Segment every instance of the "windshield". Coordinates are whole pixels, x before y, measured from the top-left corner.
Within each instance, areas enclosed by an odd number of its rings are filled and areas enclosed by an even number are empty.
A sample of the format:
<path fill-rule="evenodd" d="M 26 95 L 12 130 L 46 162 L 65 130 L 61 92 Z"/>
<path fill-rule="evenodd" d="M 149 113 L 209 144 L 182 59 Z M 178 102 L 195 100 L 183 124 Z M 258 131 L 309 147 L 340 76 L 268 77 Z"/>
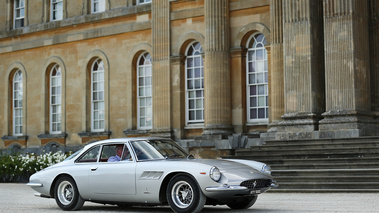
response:
<path fill-rule="evenodd" d="M 67 161 L 72 159 L 78 155 L 83 149 L 83 148 L 79 150 L 74 153 L 65 159 L 64 161 Z"/>
<path fill-rule="evenodd" d="M 155 159 L 176 158 L 186 158 L 188 155 L 185 151 L 181 149 L 178 145 L 173 142 L 169 140 L 150 140 L 148 141 L 134 141 L 131 143 L 137 157 L 137 160 L 148 160 Z"/>

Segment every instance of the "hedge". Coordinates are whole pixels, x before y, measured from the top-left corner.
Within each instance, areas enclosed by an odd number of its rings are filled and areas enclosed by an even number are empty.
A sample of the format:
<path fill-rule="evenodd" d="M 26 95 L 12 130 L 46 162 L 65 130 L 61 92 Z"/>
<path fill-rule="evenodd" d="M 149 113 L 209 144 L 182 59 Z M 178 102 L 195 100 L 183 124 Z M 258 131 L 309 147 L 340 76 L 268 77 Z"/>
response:
<path fill-rule="evenodd" d="M 31 175 L 47 167 L 60 162 L 70 155 L 60 152 L 54 153 L 50 152 L 37 156 L 33 153 L 29 154 L 0 154 L 0 182 L 6 183 L 13 182 L 28 182 Z"/>

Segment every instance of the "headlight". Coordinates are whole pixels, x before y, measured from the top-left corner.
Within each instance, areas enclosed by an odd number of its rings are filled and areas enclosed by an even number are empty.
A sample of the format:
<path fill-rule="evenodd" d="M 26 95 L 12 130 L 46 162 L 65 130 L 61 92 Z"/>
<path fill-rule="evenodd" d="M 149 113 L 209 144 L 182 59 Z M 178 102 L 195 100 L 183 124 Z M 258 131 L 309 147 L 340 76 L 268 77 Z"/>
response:
<path fill-rule="evenodd" d="M 221 174 L 220 170 L 216 167 L 212 167 L 210 170 L 210 178 L 215 181 L 218 182 L 220 180 L 221 176 Z"/>
<path fill-rule="evenodd" d="M 261 172 L 271 175 L 271 167 L 265 164 L 266 165 L 263 165 Z"/>

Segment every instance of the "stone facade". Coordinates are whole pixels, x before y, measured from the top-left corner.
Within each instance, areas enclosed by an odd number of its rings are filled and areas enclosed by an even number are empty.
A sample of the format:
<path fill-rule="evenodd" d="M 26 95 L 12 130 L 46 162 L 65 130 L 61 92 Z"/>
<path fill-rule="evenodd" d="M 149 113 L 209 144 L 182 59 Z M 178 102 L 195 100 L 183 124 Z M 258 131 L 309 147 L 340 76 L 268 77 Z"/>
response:
<path fill-rule="evenodd" d="M 360 1 L 354 0 L 182 0 L 173 1 L 160 0 L 139 4 L 134 0 L 104 0 L 104 10 L 94 14 L 92 0 L 69 1 L 63 0 L 61 13 L 62 19 L 53 21 L 50 0 L 25 0 L 23 27 L 15 27 L 14 0 L 0 1 L 0 73 L 1 79 L 0 98 L 0 149 L 16 147 L 35 149 L 52 146 L 75 147 L 94 141 L 109 138 L 149 136 L 160 136 L 173 138 L 187 148 L 202 147 L 194 151 L 202 157 L 228 153 L 224 151 L 262 143 L 267 139 L 291 139 L 357 137 L 378 134 L 376 130 L 379 105 L 378 25 L 379 3 L 375 0 Z M 151 56 L 151 106 L 142 109 L 139 72 L 141 56 L 146 53 Z M 51 69 L 59 66 L 61 77 L 59 132 L 52 131 L 51 84 Z M 93 97 L 93 68 L 97 61 L 101 61 L 102 82 L 101 99 L 103 104 L 100 121 L 103 128 L 94 129 L 95 112 Z M 17 121 L 13 95 L 15 87 L 14 76 L 19 70 L 22 74 L 22 116 Z M 191 69 L 189 50 L 192 44 L 199 44 L 202 50 L 195 56 L 202 59 L 200 65 L 192 67 L 194 71 L 203 70 L 201 76 L 191 75 Z M 140 127 L 142 111 L 152 125 L 145 128 Z M 265 38 L 264 45 L 255 50 L 257 42 L 253 43 L 260 33 Z M 251 61 L 253 54 L 263 51 L 262 61 Z M 22 126 L 21 133 L 15 134 L 16 125 Z M 197 89 L 190 93 L 192 81 Z M 262 63 L 261 67 L 252 67 L 254 63 Z M 262 89 L 257 92 L 254 87 Z"/>

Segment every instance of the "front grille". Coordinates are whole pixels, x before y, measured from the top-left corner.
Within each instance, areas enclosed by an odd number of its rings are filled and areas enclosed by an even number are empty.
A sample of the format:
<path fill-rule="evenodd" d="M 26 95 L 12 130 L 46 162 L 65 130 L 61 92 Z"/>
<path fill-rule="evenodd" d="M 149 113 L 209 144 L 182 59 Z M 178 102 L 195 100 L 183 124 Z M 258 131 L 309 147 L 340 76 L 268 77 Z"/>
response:
<path fill-rule="evenodd" d="M 241 183 L 240 186 L 244 186 L 248 188 L 249 189 L 259 189 L 269 187 L 271 185 L 272 181 L 271 179 L 251 179 L 253 180 L 248 180 Z"/>

